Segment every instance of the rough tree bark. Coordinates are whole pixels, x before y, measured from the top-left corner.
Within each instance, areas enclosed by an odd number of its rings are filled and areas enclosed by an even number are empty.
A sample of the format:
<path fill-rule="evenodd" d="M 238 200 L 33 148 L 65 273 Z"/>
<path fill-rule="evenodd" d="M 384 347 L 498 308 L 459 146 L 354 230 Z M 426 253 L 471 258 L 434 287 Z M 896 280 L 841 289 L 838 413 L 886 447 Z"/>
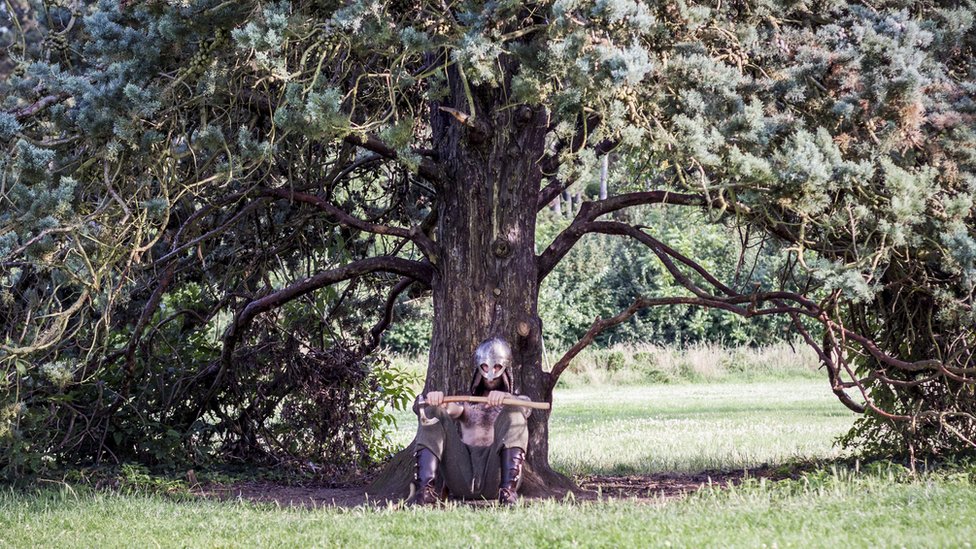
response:
<path fill-rule="evenodd" d="M 471 356 L 478 343 L 491 336 L 501 336 L 512 344 L 514 355 L 514 376 L 518 391 L 536 401 L 551 401 L 550 377 L 542 368 L 541 321 L 537 313 L 539 280 L 534 238 L 542 173 L 538 160 L 543 156 L 548 121 L 544 108 L 511 107 L 504 88 L 471 87 L 469 95 L 456 70 L 451 72 L 452 93 L 445 103 L 433 105 L 433 142 L 444 171 L 438 190 L 439 199 L 436 235 L 438 254 L 433 260 L 435 271 L 432 281 L 434 320 L 428 371 L 424 391 L 441 390 L 448 394 L 467 394 L 473 375 Z M 530 495 L 557 495 L 576 488 L 573 482 L 551 469 L 548 460 L 548 412 L 536 411 L 530 416 L 530 438 L 522 493 Z M 406 494 L 412 472 L 412 448 L 407 447 L 373 485 L 374 493 Z"/>

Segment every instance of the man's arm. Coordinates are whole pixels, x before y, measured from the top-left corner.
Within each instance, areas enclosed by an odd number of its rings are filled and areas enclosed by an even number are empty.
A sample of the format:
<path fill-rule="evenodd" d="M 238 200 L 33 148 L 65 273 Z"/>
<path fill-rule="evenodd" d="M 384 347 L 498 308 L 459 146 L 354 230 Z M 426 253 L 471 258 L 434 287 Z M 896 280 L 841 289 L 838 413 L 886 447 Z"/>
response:
<path fill-rule="evenodd" d="M 462 404 L 458 403 L 443 403 L 444 393 L 440 391 L 431 391 L 424 395 L 418 395 L 413 408 L 415 414 L 419 415 L 420 411 L 420 407 L 424 405 L 428 406 L 441 407 L 446 410 L 449 416 L 456 419 L 463 414 L 464 408 Z"/>

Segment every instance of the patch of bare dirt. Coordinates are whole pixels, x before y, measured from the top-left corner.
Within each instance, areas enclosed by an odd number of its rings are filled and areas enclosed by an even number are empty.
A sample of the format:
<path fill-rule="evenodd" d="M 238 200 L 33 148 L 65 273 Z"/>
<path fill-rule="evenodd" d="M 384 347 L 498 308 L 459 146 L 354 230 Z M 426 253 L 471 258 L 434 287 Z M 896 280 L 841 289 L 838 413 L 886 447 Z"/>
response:
<path fill-rule="evenodd" d="M 646 475 L 593 475 L 578 479 L 580 490 L 576 495 L 576 500 L 593 501 L 610 497 L 632 499 L 641 502 L 658 502 L 662 500 L 680 498 L 692 493 L 707 485 L 723 487 L 740 483 L 746 478 L 761 478 L 777 479 L 788 476 L 768 468 L 758 468 L 741 471 L 708 471 L 697 473 L 662 473 Z M 320 486 L 293 486 L 264 481 L 249 481 L 226 484 L 200 486 L 193 491 L 198 496 L 223 500 L 242 500 L 251 502 L 273 504 L 285 507 L 353 507 L 363 505 L 384 506 L 397 501 L 375 498 L 367 495 L 365 486 L 339 488 Z M 465 502 L 474 506 L 482 506 L 490 503 L 482 501 Z M 529 501 L 535 498 L 525 498 Z"/>
<path fill-rule="evenodd" d="M 646 475 L 630 475 L 620 476 L 598 475 L 588 476 L 579 480 L 580 487 L 585 490 L 584 498 L 589 496 L 595 499 L 602 497 L 648 499 L 666 499 L 682 497 L 694 492 L 705 486 L 725 487 L 741 483 L 746 478 L 765 478 L 775 480 L 789 476 L 768 468 L 756 468 L 747 470 L 731 471 L 707 471 L 696 473 L 661 473 Z"/>

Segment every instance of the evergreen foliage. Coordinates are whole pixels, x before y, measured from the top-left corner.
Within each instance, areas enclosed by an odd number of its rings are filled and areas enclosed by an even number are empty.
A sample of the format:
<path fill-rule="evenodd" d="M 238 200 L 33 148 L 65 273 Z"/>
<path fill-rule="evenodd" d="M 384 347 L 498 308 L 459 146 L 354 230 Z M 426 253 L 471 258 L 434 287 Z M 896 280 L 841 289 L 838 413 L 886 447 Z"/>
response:
<path fill-rule="evenodd" d="M 973 291 L 976 284 L 976 78 L 974 2 L 877 2 L 745 0 L 648 3 L 629 0 L 467 1 L 462 2 L 137 0 L 85 2 L 10 0 L 0 15 L 0 203 L 0 467 L 8 475 L 84 459 L 196 460 L 225 455 L 356 462 L 362 455 L 380 382 L 369 361 L 383 331 L 388 288 L 405 300 L 424 297 L 420 283 L 405 291 L 399 279 L 428 255 L 415 237 L 433 223 L 437 201 L 437 160 L 431 152 L 432 127 L 448 115 L 431 109 L 459 77 L 466 91 L 505 88 L 510 108 L 544 106 L 550 118 L 547 176 L 580 188 L 593 178 L 608 143 L 621 160 L 616 191 L 657 190 L 695 194 L 707 220 L 774 239 L 778 256 L 752 277 L 724 281 L 737 293 L 775 289 L 812 298 L 822 313 L 790 319 L 795 330 L 816 334 L 834 388 L 862 387 L 868 411 L 848 440 L 874 452 L 938 456 L 971 451 L 976 434 Z M 691 296 L 687 285 L 665 282 L 635 246 L 618 248 L 603 277 L 643 278 L 663 292 Z M 674 205 L 628 219 L 680 251 L 698 252 L 694 236 L 653 231 Z M 329 433 L 291 430 L 326 409 L 334 411 Z M 333 283 L 306 288 L 295 283 L 319 273 Z M 703 275 L 682 263 L 689 282 L 709 286 Z M 387 382 L 380 393 L 397 402 L 401 392 Z M 604 302 L 616 309 L 630 301 L 617 294 Z M 750 315 L 765 304 L 754 297 Z M 772 296 L 765 305 L 786 307 Z"/>

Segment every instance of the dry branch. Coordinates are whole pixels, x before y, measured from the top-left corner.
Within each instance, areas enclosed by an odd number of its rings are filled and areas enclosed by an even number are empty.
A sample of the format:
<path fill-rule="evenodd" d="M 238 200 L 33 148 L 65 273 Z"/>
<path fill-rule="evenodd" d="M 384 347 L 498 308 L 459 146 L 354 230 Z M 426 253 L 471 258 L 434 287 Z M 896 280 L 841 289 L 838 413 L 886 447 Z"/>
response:
<path fill-rule="evenodd" d="M 775 314 L 788 314 L 804 339 L 816 352 L 827 369 L 832 391 L 844 405 L 853 411 L 863 413 L 868 410 L 889 420 L 905 422 L 923 419 L 944 422 L 941 412 L 925 411 L 910 415 L 890 413 L 876 404 L 867 390 L 867 382 L 874 380 L 894 386 L 913 387 L 942 377 L 969 385 L 976 384 L 972 368 L 954 367 L 940 360 L 930 359 L 911 362 L 898 359 L 882 351 L 874 341 L 848 328 L 831 317 L 829 311 L 835 295 L 818 304 L 798 292 L 776 291 L 741 293 L 724 284 L 700 265 L 636 227 L 620 222 L 594 222 L 592 213 L 614 208 L 601 200 L 589 211 L 584 210 L 567 230 L 558 236 L 554 244 L 542 254 L 549 261 L 557 261 L 585 233 L 615 234 L 634 238 L 652 250 L 678 284 L 695 295 L 686 297 L 639 298 L 627 309 L 608 319 L 597 318 L 581 339 L 553 366 L 550 372 L 550 387 L 554 386 L 571 361 L 603 331 L 626 321 L 640 310 L 648 307 L 683 304 L 722 309 L 746 318 Z M 907 380 L 894 379 L 876 370 L 860 379 L 843 354 L 854 343 L 881 364 L 909 374 L 929 372 L 928 376 Z M 826 350 L 817 344 L 800 321 L 800 317 L 810 318 L 824 327 L 831 350 Z M 700 286 L 681 270 L 679 264 L 695 272 L 720 295 L 714 294 Z M 854 401 L 845 391 L 856 387 L 864 400 L 863 405 Z M 842 381 L 842 374 L 846 374 L 850 381 Z M 762 307 L 762 303 L 771 303 L 770 307 Z"/>
<path fill-rule="evenodd" d="M 429 263 L 410 260 L 389 256 L 379 256 L 352 262 L 317 274 L 251 301 L 238 312 L 223 336 L 223 347 L 218 367 L 209 393 L 203 401 L 200 413 L 214 395 L 225 372 L 232 367 L 234 350 L 253 320 L 257 315 L 277 308 L 321 288 L 369 273 L 378 272 L 393 272 L 429 284 L 433 275 L 433 269 Z"/>
<path fill-rule="evenodd" d="M 356 145 L 389 159 L 395 160 L 399 158 L 399 153 L 393 148 L 388 145 L 378 138 L 369 134 L 353 133 L 343 139 L 348 143 Z M 428 158 L 424 158 L 419 164 L 417 170 L 417 174 L 426 179 L 433 182 L 439 181 L 443 179 L 442 171 L 439 165 Z"/>
<path fill-rule="evenodd" d="M 547 248 L 538 257 L 538 266 L 539 280 L 541 281 L 572 248 L 585 233 L 594 231 L 588 224 L 603 215 L 629 207 L 638 205 L 657 204 L 668 204 L 701 206 L 705 204 L 705 199 L 700 195 L 676 193 L 665 191 L 650 191 L 622 194 L 601 201 L 584 202 L 570 226 L 560 233 Z"/>
<path fill-rule="evenodd" d="M 371 328 L 368 338 L 363 344 L 361 348 L 362 354 L 367 354 L 375 349 L 379 344 L 381 336 L 393 321 L 393 313 L 397 298 L 416 281 L 410 277 L 403 277 L 390 291 L 386 301 L 383 314 L 379 321 Z"/>

